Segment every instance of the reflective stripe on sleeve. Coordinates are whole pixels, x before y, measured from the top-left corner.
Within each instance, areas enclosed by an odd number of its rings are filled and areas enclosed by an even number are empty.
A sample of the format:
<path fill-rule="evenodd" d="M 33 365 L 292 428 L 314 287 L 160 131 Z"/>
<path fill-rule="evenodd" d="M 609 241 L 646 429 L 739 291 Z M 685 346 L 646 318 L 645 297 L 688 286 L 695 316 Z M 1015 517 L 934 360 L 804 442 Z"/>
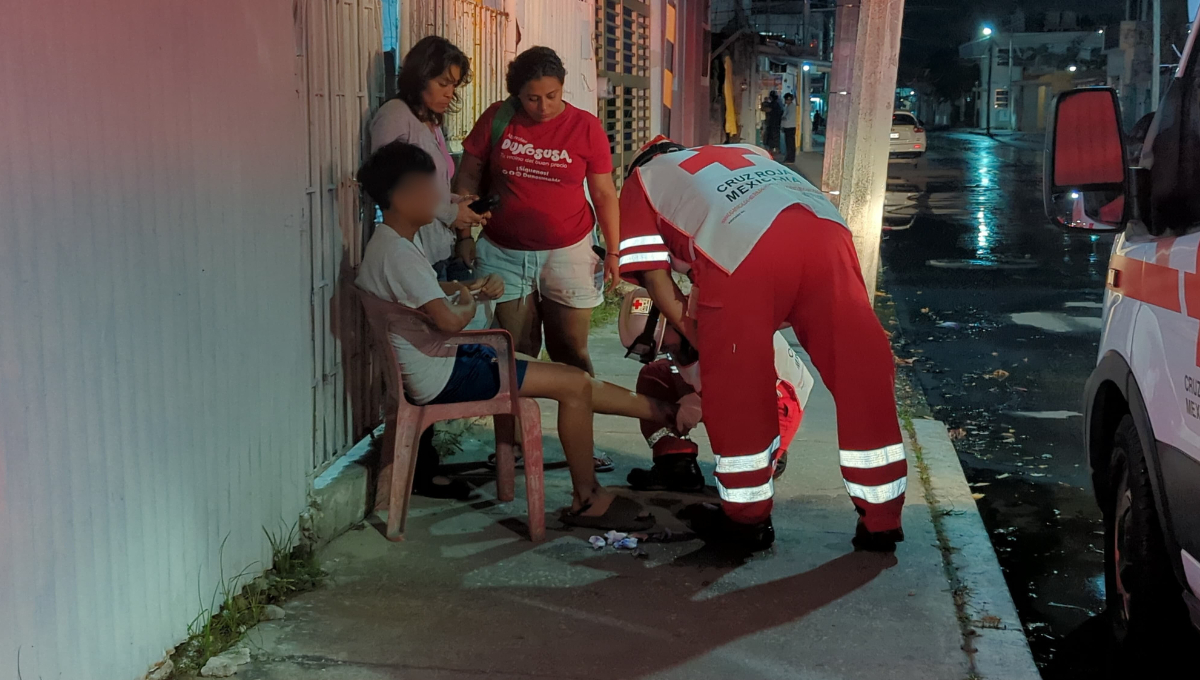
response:
<path fill-rule="evenodd" d="M 873 504 L 881 504 L 896 499 L 906 492 L 907 478 L 902 478 L 893 482 L 877 486 L 864 486 L 846 481 L 845 485 L 850 496 L 861 499 Z"/>
<path fill-rule="evenodd" d="M 657 245 L 663 245 L 664 241 L 662 237 L 658 235 L 645 236 L 628 239 L 619 243 L 619 250 L 624 251 L 625 249 L 639 247 Z"/>
<path fill-rule="evenodd" d="M 773 497 L 773 480 L 768 481 L 766 484 L 756 487 L 728 489 L 723 486 L 718 479 L 717 486 L 720 497 L 726 502 L 747 504 L 769 500 Z"/>
<path fill-rule="evenodd" d="M 738 473 L 758 471 L 770 466 L 772 454 L 778 450 L 781 444 L 781 438 L 777 436 L 767 450 L 760 453 L 746 456 L 715 456 L 717 462 L 716 473 Z"/>
<path fill-rule="evenodd" d="M 644 253 L 622 256 L 619 258 L 619 266 L 623 267 L 627 265 L 651 262 L 670 262 L 670 255 L 666 252 L 660 252 L 658 253 Z"/>
<path fill-rule="evenodd" d="M 855 451 L 843 450 L 839 452 L 840 463 L 842 467 L 861 469 L 869 469 L 881 467 L 905 460 L 905 453 L 902 443 L 868 451 Z"/>

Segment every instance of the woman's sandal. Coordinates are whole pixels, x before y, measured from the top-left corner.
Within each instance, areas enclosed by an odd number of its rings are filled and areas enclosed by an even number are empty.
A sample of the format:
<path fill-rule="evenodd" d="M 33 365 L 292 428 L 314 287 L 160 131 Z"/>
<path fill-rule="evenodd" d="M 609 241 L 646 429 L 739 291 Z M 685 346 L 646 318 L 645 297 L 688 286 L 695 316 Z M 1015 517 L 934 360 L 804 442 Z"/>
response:
<path fill-rule="evenodd" d="M 616 496 L 608 509 L 602 516 L 587 516 L 582 514 L 591 506 L 586 506 L 579 511 L 564 511 L 561 520 L 568 526 L 600 530 L 613 530 L 625 532 L 636 532 L 645 531 L 655 526 L 656 520 L 642 505 L 631 499 L 621 496 Z"/>

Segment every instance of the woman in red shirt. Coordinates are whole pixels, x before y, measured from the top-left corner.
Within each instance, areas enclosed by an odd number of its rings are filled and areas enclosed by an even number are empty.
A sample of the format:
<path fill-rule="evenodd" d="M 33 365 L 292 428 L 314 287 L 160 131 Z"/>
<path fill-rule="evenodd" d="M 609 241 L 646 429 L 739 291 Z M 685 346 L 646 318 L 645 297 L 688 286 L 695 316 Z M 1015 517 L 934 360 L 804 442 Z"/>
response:
<path fill-rule="evenodd" d="M 458 180 L 459 193 L 499 197 L 477 245 L 476 273 L 480 276 L 496 274 L 504 279 L 505 295 L 497 301 L 496 318 L 515 338 L 519 351 L 536 356 L 541 348 L 540 326 L 544 323 L 546 347 L 552 360 L 593 372 L 587 346 L 592 310 L 604 300 L 594 280 L 598 259 L 593 248 L 592 229 L 599 220 L 606 247 L 605 280 L 616 283 L 619 228 L 619 200 L 612 177 L 611 145 L 599 118 L 562 100 L 566 71 L 559 56 L 550 48 L 534 47 L 522 53 L 509 65 L 506 84 L 513 103 L 496 103 L 483 114 L 466 140 Z M 491 138 L 496 115 L 512 116 L 497 140 Z"/>

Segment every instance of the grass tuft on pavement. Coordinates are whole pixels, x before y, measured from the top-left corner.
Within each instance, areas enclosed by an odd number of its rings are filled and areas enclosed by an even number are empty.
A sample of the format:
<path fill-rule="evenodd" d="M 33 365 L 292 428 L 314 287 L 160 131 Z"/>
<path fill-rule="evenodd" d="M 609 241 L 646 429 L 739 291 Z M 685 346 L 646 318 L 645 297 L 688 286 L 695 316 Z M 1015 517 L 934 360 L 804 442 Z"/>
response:
<path fill-rule="evenodd" d="M 254 564 L 228 579 L 222 570 L 220 582 L 209 603 L 201 602 L 201 611 L 189 626 L 189 638 L 178 646 L 171 659 L 175 668 L 170 678 L 178 680 L 194 677 L 210 659 L 232 648 L 250 628 L 262 621 L 269 605 L 279 604 L 296 595 L 316 588 L 325 576 L 318 563 L 313 548 L 299 539 L 298 526 L 294 524 L 289 531 L 275 534 L 263 527 L 272 551 L 272 569 L 239 588 L 239 584 L 254 571 Z M 221 552 L 225 549 L 222 541 Z"/>

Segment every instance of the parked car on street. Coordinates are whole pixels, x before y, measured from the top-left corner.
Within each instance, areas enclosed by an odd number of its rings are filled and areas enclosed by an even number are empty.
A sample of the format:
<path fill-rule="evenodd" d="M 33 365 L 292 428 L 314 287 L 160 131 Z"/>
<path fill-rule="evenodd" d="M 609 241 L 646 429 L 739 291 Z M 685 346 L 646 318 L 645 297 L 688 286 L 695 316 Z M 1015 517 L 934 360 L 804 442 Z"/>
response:
<path fill-rule="evenodd" d="M 925 154 L 927 141 L 924 125 L 912 113 L 904 111 L 898 111 L 893 114 L 890 136 L 890 157 L 897 158 L 919 158 Z"/>
<path fill-rule="evenodd" d="M 1084 395 L 1086 452 L 1096 499 L 1103 512 L 1106 598 L 1116 640 L 1136 650 L 1171 639 L 1191 623 L 1200 629 L 1200 427 L 1200 134 L 1200 110 L 1193 104 L 1200 85 L 1200 52 L 1190 40 L 1154 121 L 1123 135 L 1117 94 L 1111 88 L 1089 88 L 1062 93 L 1057 100 L 1046 144 L 1045 195 L 1047 214 L 1056 225 L 1083 233 L 1118 232 L 1109 266 L 1099 358 Z M 1143 149 L 1132 159 L 1130 149 Z"/>

